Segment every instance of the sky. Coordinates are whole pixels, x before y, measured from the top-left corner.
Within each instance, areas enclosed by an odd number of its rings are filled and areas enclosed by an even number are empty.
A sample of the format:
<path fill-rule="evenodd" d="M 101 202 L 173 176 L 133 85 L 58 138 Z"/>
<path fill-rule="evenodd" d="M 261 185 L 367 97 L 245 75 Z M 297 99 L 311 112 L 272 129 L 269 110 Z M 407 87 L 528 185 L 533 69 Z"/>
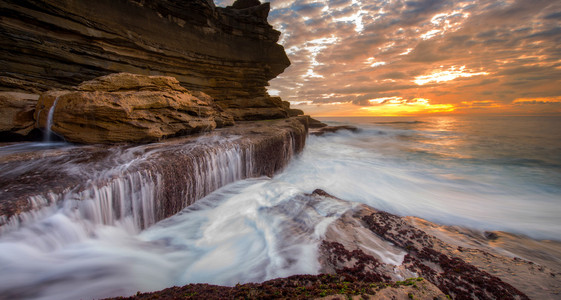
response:
<path fill-rule="evenodd" d="M 270 82 L 269 93 L 290 101 L 293 108 L 299 108 L 314 116 L 400 116 L 438 114 L 561 115 L 561 1 L 549 0 L 450 1 L 434 0 L 407 1 L 385 0 L 271 0 L 271 11 L 267 20 L 276 29 L 282 32 L 279 42 L 283 46 L 292 64 L 285 72 Z M 218 6 L 230 5 L 234 0 L 214 0 Z"/>

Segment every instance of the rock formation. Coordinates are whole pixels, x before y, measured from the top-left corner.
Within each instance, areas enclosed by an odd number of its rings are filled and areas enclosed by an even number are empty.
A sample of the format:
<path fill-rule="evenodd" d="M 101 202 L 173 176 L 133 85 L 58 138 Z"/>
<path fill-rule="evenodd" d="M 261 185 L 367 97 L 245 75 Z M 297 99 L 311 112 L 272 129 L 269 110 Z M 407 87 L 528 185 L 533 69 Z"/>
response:
<path fill-rule="evenodd" d="M 35 121 L 33 116 L 38 96 L 33 94 L 17 92 L 0 92 L 0 133 L 3 132 L 24 136 L 29 134 L 35 127 Z"/>
<path fill-rule="evenodd" d="M 42 209 L 64 206 L 63 202 L 81 199 L 75 203 L 84 216 L 104 216 L 91 221 L 111 224 L 123 218 L 132 216 L 139 228 L 144 228 L 172 215 L 213 191 L 229 183 L 246 178 L 272 175 L 286 166 L 293 156 L 303 150 L 307 135 L 307 117 L 295 117 L 282 120 L 246 122 L 234 126 L 222 128 L 200 135 L 187 136 L 169 139 L 165 142 L 140 145 L 93 145 L 41 150 L 16 150 L 12 153 L 3 152 L 0 158 L 0 235 L 5 231 L 16 228 L 24 221 L 30 221 Z M 89 206 L 88 202 L 94 203 L 94 207 Z M 126 212 L 121 207 L 128 207 Z"/>
<path fill-rule="evenodd" d="M 124 73 L 116 73 L 82 83 L 73 91 L 53 91 L 42 94 L 38 102 L 35 117 L 39 127 L 49 129 L 70 142 L 91 144 L 98 143 L 139 142 L 157 141 L 163 138 L 213 130 L 217 127 L 233 125 L 233 117 L 216 105 L 211 97 L 201 92 L 191 93 L 181 86 L 175 78 L 162 76 L 147 76 Z"/>
<path fill-rule="evenodd" d="M 109 0 L 87 1 L 51 0 L 7 0 L 0 3 L 0 91 L 23 92 L 37 95 L 50 89 L 69 89 L 84 81 L 113 73 L 124 72 L 146 75 L 159 75 L 175 77 L 183 87 L 193 91 L 201 91 L 213 97 L 219 106 L 231 112 L 236 120 L 281 118 L 289 115 L 288 103 L 267 94 L 265 86 L 290 64 L 282 46 L 277 44 L 280 33 L 272 28 L 266 21 L 270 3 L 260 4 L 256 1 L 242 1 L 229 8 L 216 7 L 211 0 L 176 1 L 170 0 Z M 30 126 L 24 125 L 3 125 L 0 130 L 9 130 L 17 134 L 26 134 Z M 11 115 L 29 115 L 28 103 L 14 105 L 23 108 Z"/>

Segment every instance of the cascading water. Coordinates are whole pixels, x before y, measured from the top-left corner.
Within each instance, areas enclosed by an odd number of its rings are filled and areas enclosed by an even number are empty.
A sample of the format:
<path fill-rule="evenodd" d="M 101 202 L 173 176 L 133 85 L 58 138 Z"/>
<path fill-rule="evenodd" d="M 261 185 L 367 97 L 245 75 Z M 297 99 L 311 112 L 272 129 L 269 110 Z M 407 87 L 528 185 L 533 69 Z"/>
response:
<path fill-rule="evenodd" d="M 93 147 L 73 147 L 50 149 L 37 153 L 33 147 L 29 150 L 33 155 L 26 154 L 19 148 L 13 150 L 30 160 L 23 164 L 18 162 L 0 164 L 0 171 L 3 175 L 0 185 L 11 187 L 0 192 L 2 198 L 27 197 L 29 211 L 12 216 L 0 216 L 0 233 L 7 232 L 44 217 L 69 205 L 80 212 L 81 216 L 96 224 L 112 225 L 126 217 L 131 217 L 137 231 L 147 227 L 160 220 L 170 216 L 222 186 L 245 178 L 269 175 L 286 165 L 294 153 L 301 150 L 293 140 L 297 138 L 291 130 L 277 132 L 273 137 L 263 140 L 253 140 L 236 134 L 224 135 L 217 133 L 181 141 L 132 147 L 111 147 L 104 149 Z M 24 178 L 36 178 L 37 183 L 32 189 Z M 51 121 L 56 100 L 48 116 Z"/>
<path fill-rule="evenodd" d="M 54 133 L 51 128 L 52 128 L 53 124 L 54 114 L 56 107 L 57 104 L 59 100 L 59 97 L 56 97 L 56 98 L 53 103 L 53 104 L 49 110 L 48 115 L 47 121 L 45 129 L 43 141 L 46 143 L 48 143 L 52 142 L 52 137 Z"/>
<path fill-rule="evenodd" d="M 208 214 L 179 221 L 177 228 L 186 234 L 178 245 L 170 238 L 148 233 L 155 223 L 178 212 L 214 191 L 228 184 L 245 178 L 269 175 L 285 166 L 295 153 L 301 151 L 306 133 L 303 126 L 295 133 L 290 129 L 276 130 L 268 135 L 248 135 L 241 126 L 197 137 L 178 139 L 149 145 L 100 147 L 96 146 L 68 146 L 51 149 L 17 149 L 0 151 L 2 158 L 0 165 L 0 199 L 21 198 L 28 202 L 28 211 L 0 219 L 0 293 L 3 297 L 25 299 L 66 299 L 93 298 L 132 294 L 139 290 L 149 291 L 192 280 L 201 282 L 207 278 L 219 278 L 223 284 L 234 284 L 231 274 L 244 271 L 238 265 L 253 256 L 255 267 L 268 266 L 266 272 L 256 273 L 251 278 L 258 280 L 294 273 L 299 268 L 305 271 L 316 270 L 318 265 L 297 264 L 277 253 L 264 256 L 261 251 L 269 246 L 274 232 L 267 233 L 266 241 L 259 238 L 262 248 L 257 248 L 219 268 L 204 270 L 204 266 L 194 263 L 199 260 L 220 262 L 211 253 L 221 256 L 228 247 L 235 247 L 237 253 L 247 252 L 241 246 L 209 240 L 196 229 L 208 226 Z M 240 234 L 251 229 L 255 211 L 263 201 L 257 199 L 247 209 L 249 223 L 232 224 L 225 218 L 221 224 L 230 231 L 222 230 L 227 241 L 232 229 Z M 278 251 L 297 252 L 307 257 L 315 255 L 314 241 L 309 240 L 299 249 L 283 249 L 281 243 L 265 252 Z M 291 201 L 296 191 L 286 192 L 280 189 L 285 201 Z M 278 217 L 285 218 L 280 214 L 258 222 L 272 222 Z M 220 200 L 206 200 L 202 205 L 216 205 Z M 262 238 L 264 233 L 258 230 L 249 235 Z M 270 194 L 259 196 L 269 200 Z M 288 213 L 302 215 L 297 210 Z M 216 252 L 209 251 L 214 247 L 218 247 Z M 194 206 L 190 209 L 196 211 L 198 206 Z"/>

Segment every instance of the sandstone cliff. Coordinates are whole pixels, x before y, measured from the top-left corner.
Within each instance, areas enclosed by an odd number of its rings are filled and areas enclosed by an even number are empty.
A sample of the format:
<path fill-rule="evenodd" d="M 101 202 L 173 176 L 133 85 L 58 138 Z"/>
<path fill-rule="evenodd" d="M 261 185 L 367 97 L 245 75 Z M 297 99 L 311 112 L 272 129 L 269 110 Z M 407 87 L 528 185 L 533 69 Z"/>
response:
<path fill-rule="evenodd" d="M 269 96 L 266 91 L 268 81 L 284 71 L 290 64 L 282 46 L 276 43 L 280 34 L 267 23 L 269 3 L 240 2 L 233 7 L 225 8 L 216 7 L 211 0 L 178 1 L 174 0 L 104 0 L 94 1 L 72 0 L 7 0 L 0 3 L 0 91 L 29 93 L 37 95 L 50 89 L 68 89 L 84 81 L 109 74 L 120 72 L 148 75 L 160 75 L 176 77 L 183 87 L 193 91 L 201 91 L 213 97 L 224 109 L 232 111 L 232 115 L 238 120 L 279 118 L 289 116 L 288 103 Z M 15 131 L 25 134 L 28 126 L 21 124 Z"/>
<path fill-rule="evenodd" d="M 128 73 L 115 73 L 82 83 L 75 90 L 51 91 L 42 94 L 39 99 L 35 113 L 36 125 L 62 136 L 68 142 L 91 144 L 99 143 L 144 142 L 158 141 L 164 138 L 196 133 L 234 124 L 233 117 L 217 106 L 211 97 L 201 92 L 191 92 L 181 86 L 174 77 L 137 75 Z"/>

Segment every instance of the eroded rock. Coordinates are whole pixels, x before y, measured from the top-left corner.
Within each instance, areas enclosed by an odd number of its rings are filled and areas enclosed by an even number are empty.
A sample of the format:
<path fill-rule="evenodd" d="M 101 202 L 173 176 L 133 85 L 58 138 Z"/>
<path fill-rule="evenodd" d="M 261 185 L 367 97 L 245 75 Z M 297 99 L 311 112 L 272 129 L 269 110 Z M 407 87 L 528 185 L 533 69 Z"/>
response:
<path fill-rule="evenodd" d="M 147 76 L 124 73 L 117 73 L 82 83 L 75 90 L 51 91 L 42 94 L 38 101 L 35 116 L 39 128 L 46 128 L 50 112 L 52 117 L 52 125 L 50 129 L 70 142 L 91 144 L 96 143 L 141 142 L 156 141 L 166 137 L 179 136 L 204 131 L 233 124 L 232 117 L 215 104 L 211 97 L 201 92 L 191 92 L 181 86 L 175 78 L 160 76 Z"/>
<path fill-rule="evenodd" d="M 125 72 L 147 75 L 174 76 L 185 89 L 204 91 L 217 101 L 241 98 L 249 99 L 266 96 L 267 82 L 283 72 L 290 64 L 283 47 L 277 43 L 280 33 L 266 22 L 271 4 L 257 1 L 241 1 L 232 8 L 217 7 L 209 0 L 180 1 L 166 0 L 140 0 L 56 1 L 8 0 L 0 2 L 1 15 L 0 22 L 0 49 L 6 55 L 0 55 L 0 90 L 11 91 L 43 92 L 52 89 L 68 89 L 84 81 L 112 73 Z"/>
<path fill-rule="evenodd" d="M 35 121 L 33 117 L 34 111 L 39 95 L 35 94 L 15 92 L 0 92 L 0 134 L 12 136 L 26 136 L 34 129 Z"/>

